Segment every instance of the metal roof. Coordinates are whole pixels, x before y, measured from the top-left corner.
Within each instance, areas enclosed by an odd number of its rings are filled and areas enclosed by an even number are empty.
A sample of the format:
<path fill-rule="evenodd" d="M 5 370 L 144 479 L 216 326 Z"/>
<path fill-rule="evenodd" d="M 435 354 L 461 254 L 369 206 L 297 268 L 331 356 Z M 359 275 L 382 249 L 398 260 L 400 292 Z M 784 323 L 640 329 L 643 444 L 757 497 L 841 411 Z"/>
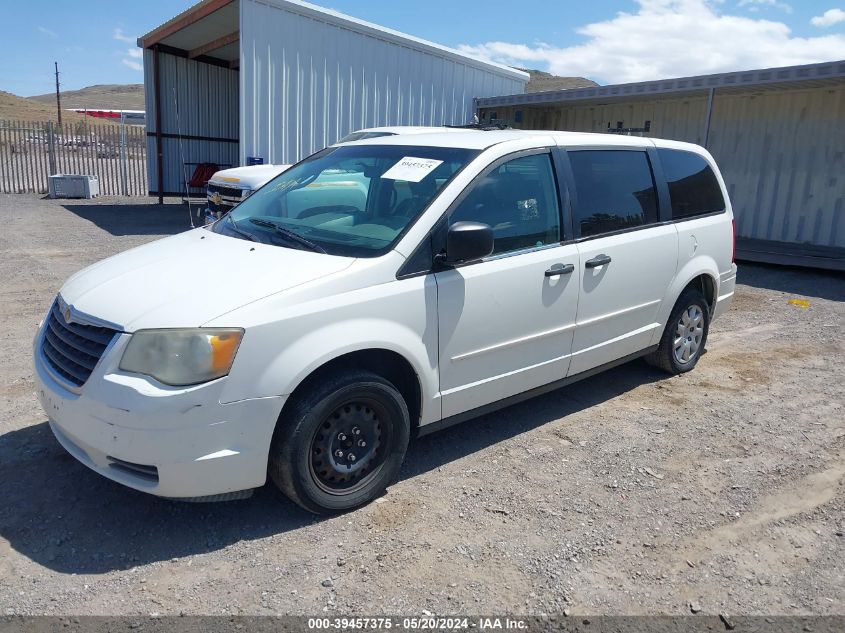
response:
<path fill-rule="evenodd" d="M 203 56 L 234 63 L 239 59 L 239 0 L 203 0 L 140 38 L 137 42 L 139 47 L 146 48 L 159 44 L 186 52 L 192 58 Z M 265 4 L 372 37 L 401 45 L 407 48 L 424 52 L 460 62 L 466 65 L 528 83 L 529 74 L 505 65 L 485 61 L 468 56 L 450 48 L 300 0 L 266 0 Z"/>
<path fill-rule="evenodd" d="M 476 99 L 477 107 L 490 107 L 516 105 L 529 105 L 570 102 L 625 100 L 671 94 L 677 96 L 716 89 L 720 91 L 744 92 L 754 90 L 786 89 L 796 87 L 813 87 L 841 82 L 845 77 L 845 60 L 812 64 L 696 76 L 631 83 L 482 98 Z"/>

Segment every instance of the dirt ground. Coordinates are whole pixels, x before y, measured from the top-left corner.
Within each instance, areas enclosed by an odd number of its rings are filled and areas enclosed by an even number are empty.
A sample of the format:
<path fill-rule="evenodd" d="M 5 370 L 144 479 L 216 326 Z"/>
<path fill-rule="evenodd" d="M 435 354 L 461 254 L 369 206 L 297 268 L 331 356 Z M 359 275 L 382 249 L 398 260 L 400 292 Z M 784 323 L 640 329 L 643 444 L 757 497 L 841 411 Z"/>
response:
<path fill-rule="evenodd" d="M 85 202 L 42 200 L 34 196 L 0 196 L 0 525 L 0 614 L 441 614 L 458 613 L 687 614 L 693 602 L 706 614 L 845 614 L 845 394 L 845 348 L 839 335 L 845 325 L 845 277 L 840 274 L 742 264 L 733 309 L 713 326 L 707 352 L 693 373 L 672 379 L 637 362 L 412 443 L 400 481 L 375 503 L 343 516 L 322 520 L 305 513 L 267 486 L 248 501 L 195 505 L 166 501 L 126 489 L 95 474 L 68 456 L 52 437 L 33 392 L 30 344 L 37 324 L 65 278 L 83 266 L 130 247 L 187 228 L 188 216 L 182 205 L 130 205 L 111 198 Z M 806 299 L 809 308 L 789 304 L 789 299 Z"/>

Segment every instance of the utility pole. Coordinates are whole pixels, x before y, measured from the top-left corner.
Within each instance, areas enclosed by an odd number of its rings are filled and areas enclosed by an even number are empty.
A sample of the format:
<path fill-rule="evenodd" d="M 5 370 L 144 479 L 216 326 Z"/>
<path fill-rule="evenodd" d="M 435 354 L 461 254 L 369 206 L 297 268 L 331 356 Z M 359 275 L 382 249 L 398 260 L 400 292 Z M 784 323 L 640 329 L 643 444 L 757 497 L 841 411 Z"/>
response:
<path fill-rule="evenodd" d="M 57 109 L 58 121 L 58 125 L 61 126 L 62 124 L 62 114 L 60 97 L 59 78 L 59 74 L 57 62 L 54 62 L 55 68 L 56 89 Z"/>

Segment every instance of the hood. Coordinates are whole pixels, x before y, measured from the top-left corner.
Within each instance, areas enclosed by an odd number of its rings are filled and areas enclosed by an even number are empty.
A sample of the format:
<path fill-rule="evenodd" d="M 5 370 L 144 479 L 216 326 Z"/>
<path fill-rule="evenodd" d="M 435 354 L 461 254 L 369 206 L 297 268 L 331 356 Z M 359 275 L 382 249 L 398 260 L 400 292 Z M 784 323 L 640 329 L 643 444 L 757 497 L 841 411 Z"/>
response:
<path fill-rule="evenodd" d="M 216 234 L 204 229 L 196 229 L 141 246 L 104 260 L 73 275 L 60 290 L 63 299 L 77 310 L 129 332 L 149 328 L 198 327 L 216 317 L 257 300 L 341 271 L 349 267 L 354 259 L 263 244 Z"/>
<path fill-rule="evenodd" d="M 254 165 L 227 169 L 216 172 L 208 182 L 220 186 L 233 186 L 241 188 L 246 188 L 255 189 L 261 186 L 290 167 L 290 165 Z"/>

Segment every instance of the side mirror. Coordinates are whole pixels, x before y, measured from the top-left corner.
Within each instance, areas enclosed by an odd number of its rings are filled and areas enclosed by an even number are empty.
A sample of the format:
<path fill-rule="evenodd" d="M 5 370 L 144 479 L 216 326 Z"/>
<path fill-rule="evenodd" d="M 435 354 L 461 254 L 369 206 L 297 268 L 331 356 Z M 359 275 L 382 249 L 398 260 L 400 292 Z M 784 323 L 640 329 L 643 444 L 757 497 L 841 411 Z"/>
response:
<path fill-rule="evenodd" d="M 450 264 L 459 263 L 481 259 L 493 253 L 494 243 L 493 230 L 489 225 L 477 222 L 461 221 L 450 226 L 447 234 L 445 263 Z"/>

